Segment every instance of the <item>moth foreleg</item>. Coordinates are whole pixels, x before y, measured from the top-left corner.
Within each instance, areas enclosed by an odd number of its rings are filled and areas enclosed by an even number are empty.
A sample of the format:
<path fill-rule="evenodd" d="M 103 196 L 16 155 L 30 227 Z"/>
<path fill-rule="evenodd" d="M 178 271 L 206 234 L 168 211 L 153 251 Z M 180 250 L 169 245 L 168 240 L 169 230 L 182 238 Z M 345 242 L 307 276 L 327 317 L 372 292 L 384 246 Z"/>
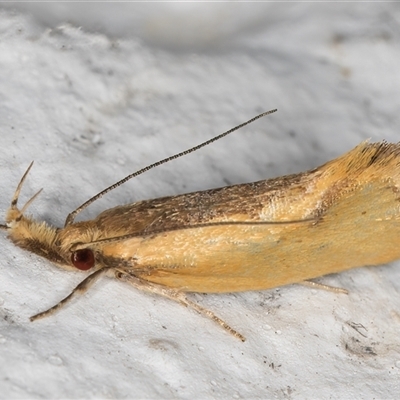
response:
<path fill-rule="evenodd" d="M 310 287 L 314 288 L 321 289 L 337 293 L 349 294 L 348 290 L 347 290 L 343 288 L 335 287 L 323 284 L 308 280 L 304 280 L 306 281 L 299 282 L 299 284 Z"/>
<path fill-rule="evenodd" d="M 174 289 L 172 289 L 162 285 L 152 283 L 137 277 L 128 273 L 117 271 L 115 274 L 116 278 L 122 281 L 129 283 L 137 289 L 160 295 L 168 298 L 195 310 L 201 314 L 215 321 L 231 334 L 244 342 L 245 341 L 245 337 L 231 327 L 224 321 L 211 311 L 188 299 L 184 292 Z"/>
<path fill-rule="evenodd" d="M 47 310 L 30 317 L 30 321 L 34 321 L 45 317 L 50 315 L 54 313 L 61 308 L 68 302 L 72 299 L 77 295 L 80 295 L 86 292 L 89 288 L 99 277 L 107 272 L 110 268 L 106 267 L 99 270 L 95 272 L 88 276 L 74 288 L 70 294 L 54 306 Z"/>

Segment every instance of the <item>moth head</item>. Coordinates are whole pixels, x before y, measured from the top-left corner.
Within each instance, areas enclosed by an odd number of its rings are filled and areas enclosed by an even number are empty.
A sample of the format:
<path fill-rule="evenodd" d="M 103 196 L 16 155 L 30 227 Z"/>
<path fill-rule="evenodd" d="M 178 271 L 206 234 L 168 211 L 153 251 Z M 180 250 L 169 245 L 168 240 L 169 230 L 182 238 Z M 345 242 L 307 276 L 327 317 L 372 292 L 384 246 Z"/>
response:
<path fill-rule="evenodd" d="M 96 239 L 96 229 L 93 228 L 92 221 L 81 221 L 68 225 L 62 229 L 58 229 L 55 241 L 58 250 L 62 255 L 69 265 L 63 265 L 70 270 L 93 271 L 102 267 L 101 262 L 97 259 L 98 251 L 91 246 L 91 242 Z"/>
<path fill-rule="evenodd" d="M 74 250 L 70 248 L 74 243 L 78 243 L 90 241 L 90 229 L 82 229 L 86 223 L 82 222 L 70 225 L 64 229 L 58 229 L 43 222 L 39 222 L 30 217 L 25 215 L 26 210 L 39 194 L 41 190 L 34 195 L 20 210 L 18 207 L 18 201 L 21 190 L 25 180 L 34 162 L 32 162 L 21 179 L 17 187 L 6 215 L 6 224 L 0 225 L 0 229 L 6 230 L 10 239 L 18 246 L 41 256 L 53 262 L 66 269 L 87 271 L 95 267 L 95 256 L 93 251 L 89 249 L 80 249 Z"/>

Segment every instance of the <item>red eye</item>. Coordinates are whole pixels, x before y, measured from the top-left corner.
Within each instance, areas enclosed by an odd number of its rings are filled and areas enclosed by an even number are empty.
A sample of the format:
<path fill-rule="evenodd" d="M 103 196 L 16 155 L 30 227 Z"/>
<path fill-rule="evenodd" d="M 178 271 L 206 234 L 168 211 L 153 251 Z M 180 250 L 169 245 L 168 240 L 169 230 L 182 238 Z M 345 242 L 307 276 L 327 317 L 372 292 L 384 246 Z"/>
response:
<path fill-rule="evenodd" d="M 77 269 L 82 270 L 88 270 L 92 268 L 94 266 L 95 262 L 94 254 L 93 254 L 92 250 L 88 249 L 82 249 L 72 253 L 71 257 L 71 261 L 72 263 Z"/>

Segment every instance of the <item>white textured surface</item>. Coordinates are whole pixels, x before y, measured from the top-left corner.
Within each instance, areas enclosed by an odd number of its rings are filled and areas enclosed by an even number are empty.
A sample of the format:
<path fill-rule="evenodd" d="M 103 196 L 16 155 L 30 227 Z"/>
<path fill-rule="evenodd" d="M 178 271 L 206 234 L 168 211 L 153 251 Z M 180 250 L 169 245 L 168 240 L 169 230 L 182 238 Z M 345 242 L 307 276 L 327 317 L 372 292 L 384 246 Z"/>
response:
<path fill-rule="evenodd" d="M 0 209 L 3 216 L 19 179 L 31 160 L 36 160 L 21 197 L 21 204 L 42 186 L 45 190 L 29 210 L 39 219 L 61 226 L 67 213 L 104 187 L 139 168 L 205 140 L 265 110 L 277 107 L 280 111 L 195 154 L 145 174 L 92 206 L 80 218 L 89 218 L 106 208 L 133 201 L 261 179 L 312 168 L 346 151 L 365 139 L 399 141 L 400 112 L 400 10 L 397 3 L 331 4 L 223 4 L 46 4 L 20 5 L 28 14 L 0 11 L 0 180 L 1 184 Z M 170 301 L 140 292 L 105 278 L 82 297 L 52 317 L 30 324 L 28 317 L 58 302 L 82 279 L 80 274 L 61 271 L 46 261 L 13 246 L 2 233 L 0 240 L 0 398 L 397 398 L 400 373 L 400 272 L 397 265 L 364 268 L 324 278 L 322 282 L 350 289 L 349 297 L 295 285 L 275 290 L 227 295 L 194 295 L 195 300 L 214 311 L 248 338 L 243 344 L 206 319 Z"/>

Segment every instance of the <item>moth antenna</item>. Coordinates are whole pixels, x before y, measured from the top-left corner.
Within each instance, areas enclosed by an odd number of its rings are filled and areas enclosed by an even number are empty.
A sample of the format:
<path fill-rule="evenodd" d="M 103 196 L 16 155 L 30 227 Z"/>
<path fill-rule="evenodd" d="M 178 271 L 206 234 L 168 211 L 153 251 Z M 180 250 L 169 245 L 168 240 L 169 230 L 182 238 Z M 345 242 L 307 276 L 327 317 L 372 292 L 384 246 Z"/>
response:
<path fill-rule="evenodd" d="M 20 193 L 21 190 L 25 180 L 34 162 L 32 161 L 24 174 L 21 179 L 18 185 L 11 202 L 11 207 L 12 209 L 16 209 Z M 34 198 L 36 196 L 35 194 Z"/>
<path fill-rule="evenodd" d="M 129 180 L 151 169 L 198 150 L 201 148 L 210 144 L 251 123 L 260 118 L 273 113 L 277 111 L 277 108 L 269 111 L 264 112 L 241 124 L 237 125 L 237 126 L 198 145 L 149 165 L 127 176 L 121 180 L 103 190 L 85 202 L 67 216 L 64 226 L 65 227 L 73 223 L 76 216 L 83 210 L 95 201 L 114 189 L 120 186 Z"/>

